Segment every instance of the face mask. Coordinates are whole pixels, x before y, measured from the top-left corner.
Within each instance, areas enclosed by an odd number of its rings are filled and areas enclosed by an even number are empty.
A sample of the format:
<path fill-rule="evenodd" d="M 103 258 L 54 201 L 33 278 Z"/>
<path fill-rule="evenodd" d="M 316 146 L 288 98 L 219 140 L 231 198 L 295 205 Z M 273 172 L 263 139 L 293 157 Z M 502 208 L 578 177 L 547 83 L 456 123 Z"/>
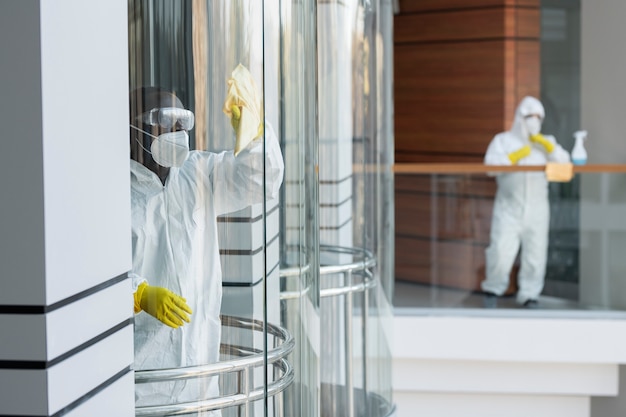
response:
<path fill-rule="evenodd" d="M 537 117 L 530 117 L 525 119 L 525 125 L 527 130 L 530 135 L 535 135 L 541 132 L 541 120 Z"/>
<path fill-rule="evenodd" d="M 187 158 L 189 153 L 189 137 L 186 131 L 182 131 L 171 132 L 160 135 L 152 142 L 151 149 L 153 159 L 160 165 L 164 167 L 181 167 Z"/>
<path fill-rule="evenodd" d="M 155 162 L 161 166 L 166 167 L 180 167 L 188 157 L 189 151 L 189 137 L 186 131 L 182 131 L 170 132 L 162 134 L 157 137 L 146 132 L 131 125 L 134 128 L 152 137 L 156 138 L 151 145 L 150 151 L 147 151 L 141 144 L 137 138 L 136 139 L 142 148 L 151 154 Z"/>

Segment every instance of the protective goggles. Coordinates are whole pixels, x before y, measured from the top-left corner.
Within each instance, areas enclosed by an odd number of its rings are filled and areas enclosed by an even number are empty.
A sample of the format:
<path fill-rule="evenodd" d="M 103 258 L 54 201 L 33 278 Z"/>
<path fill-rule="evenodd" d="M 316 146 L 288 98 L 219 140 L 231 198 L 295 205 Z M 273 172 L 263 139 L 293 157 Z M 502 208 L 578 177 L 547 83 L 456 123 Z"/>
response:
<path fill-rule="evenodd" d="M 522 117 L 526 120 L 527 120 L 531 118 L 536 118 L 540 121 L 544 120 L 543 119 L 543 117 L 541 115 L 537 114 L 529 114 Z"/>
<path fill-rule="evenodd" d="M 191 130 L 194 125 L 194 113 L 185 109 L 173 107 L 166 107 L 162 108 L 155 108 L 138 116 L 138 120 L 145 124 L 152 126 L 159 126 L 165 129 L 171 129 L 179 126 L 185 130 Z"/>

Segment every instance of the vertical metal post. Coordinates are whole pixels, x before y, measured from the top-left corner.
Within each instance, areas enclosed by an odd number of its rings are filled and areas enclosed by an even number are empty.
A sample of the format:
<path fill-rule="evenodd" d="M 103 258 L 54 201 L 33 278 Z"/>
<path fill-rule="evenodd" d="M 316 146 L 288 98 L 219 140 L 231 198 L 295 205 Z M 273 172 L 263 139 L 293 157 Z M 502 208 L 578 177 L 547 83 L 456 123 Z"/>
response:
<path fill-rule="evenodd" d="M 438 292 L 439 285 L 438 244 L 439 209 L 438 204 L 438 178 L 437 174 L 431 174 L 431 202 L 430 207 L 431 211 L 430 228 L 430 242 L 431 252 L 430 256 L 431 260 L 431 278 L 430 287 L 431 303 L 430 307 L 438 307 L 439 290 Z"/>
<path fill-rule="evenodd" d="M 244 394 L 247 399 L 249 399 L 250 393 L 250 369 L 246 367 L 239 372 L 238 390 L 240 394 Z M 249 417 L 249 400 L 237 408 L 239 417 Z"/>
<path fill-rule="evenodd" d="M 276 417 L 283 417 L 284 413 L 284 402 L 283 400 L 284 390 L 273 397 L 273 415 Z M 280 379 L 280 371 L 278 366 L 272 366 L 273 373 L 273 377 L 272 382 L 275 382 Z M 278 338 L 274 337 L 273 349 L 276 349 L 278 346 Z"/>
<path fill-rule="evenodd" d="M 368 321 L 368 316 L 369 290 L 366 286 L 363 291 L 362 320 L 362 351 L 363 359 L 362 357 L 363 389 L 363 394 L 366 398 L 363 399 L 367 401 L 368 392 L 367 375 L 367 367 L 368 359 L 367 355 L 368 337 L 367 327 Z M 369 270 L 364 267 L 363 274 L 364 285 L 369 277 Z M 363 403 L 367 408 L 367 402 Z M 366 261 L 364 253 L 364 263 Z"/>
<path fill-rule="evenodd" d="M 353 351 L 353 336 L 352 338 L 353 320 L 352 316 L 353 304 L 352 293 L 348 292 L 345 296 L 345 349 L 346 379 L 347 401 L 347 405 L 348 417 L 355 417 L 353 369 L 353 359 L 352 355 Z M 352 281 L 352 274 L 350 270 L 346 274 L 346 282 L 351 283 Z"/>

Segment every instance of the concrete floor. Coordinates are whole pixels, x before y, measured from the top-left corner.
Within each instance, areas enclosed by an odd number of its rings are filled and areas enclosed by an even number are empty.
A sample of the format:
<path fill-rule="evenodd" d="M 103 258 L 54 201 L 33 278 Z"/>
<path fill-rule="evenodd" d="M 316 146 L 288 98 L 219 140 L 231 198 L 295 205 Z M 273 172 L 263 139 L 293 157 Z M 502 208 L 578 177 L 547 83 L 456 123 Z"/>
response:
<path fill-rule="evenodd" d="M 396 315 L 450 315 L 493 315 L 495 310 L 498 316 L 509 315 L 518 316 L 522 315 L 560 316 L 572 317 L 577 316 L 589 317 L 590 315 L 600 317 L 622 318 L 626 317 L 626 312 L 606 310 L 590 306 L 582 305 L 575 301 L 544 295 L 540 297 L 538 309 L 532 310 L 527 309 L 517 304 L 514 296 L 500 297 L 496 308 L 485 308 L 483 304 L 484 296 L 478 293 L 455 289 L 445 288 L 403 281 L 396 281 L 394 291 L 394 311 Z"/>

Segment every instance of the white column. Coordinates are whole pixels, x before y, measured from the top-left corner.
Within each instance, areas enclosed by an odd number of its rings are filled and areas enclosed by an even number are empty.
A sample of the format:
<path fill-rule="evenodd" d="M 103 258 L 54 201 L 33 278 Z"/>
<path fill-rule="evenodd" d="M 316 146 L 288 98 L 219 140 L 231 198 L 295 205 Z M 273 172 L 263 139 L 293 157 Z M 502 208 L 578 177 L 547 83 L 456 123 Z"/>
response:
<path fill-rule="evenodd" d="M 134 416 L 133 345 L 131 286 L 126 274 L 131 264 L 129 177 L 128 122 L 127 4 L 124 0 L 64 0 L 48 1 L 26 0 L 3 0 L 0 4 L 0 89 L 0 171 L 2 196 L 0 206 L 0 376 L 0 415 L 63 416 Z"/>

